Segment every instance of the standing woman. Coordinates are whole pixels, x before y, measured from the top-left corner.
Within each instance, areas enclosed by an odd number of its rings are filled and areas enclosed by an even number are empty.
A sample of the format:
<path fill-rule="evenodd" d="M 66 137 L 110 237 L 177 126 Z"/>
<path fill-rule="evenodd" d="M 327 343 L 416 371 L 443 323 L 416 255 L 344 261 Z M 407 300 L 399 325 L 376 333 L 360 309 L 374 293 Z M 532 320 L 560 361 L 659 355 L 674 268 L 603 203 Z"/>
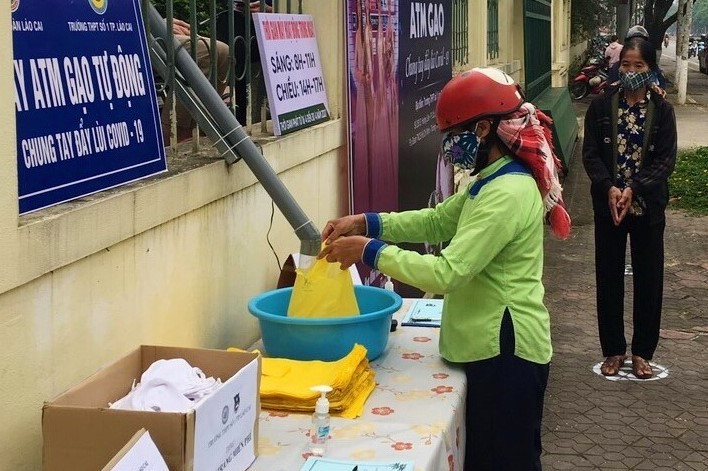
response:
<path fill-rule="evenodd" d="M 552 352 L 549 314 L 544 304 L 543 267 L 544 215 L 550 212 L 551 228 L 561 239 L 568 236 L 570 220 L 563 206 L 556 170 L 557 161 L 549 146 L 548 118 L 524 99 L 518 86 L 510 76 L 494 68 L 474 68 L 455 77 L 442 88 L 436 107 L 438 129 L 444 133 L 442 151 L 450 163 L 474 172 L 476 180 L 432 208 L 396 213 L 370 213 L 347 216 L 328 222 L 322 234 L 327 243 L 320 256 L 345 268 L 361 260 L 368 266 L 423 291 L 445 295 L 439 342 L 440 353 L 446 360 L 459 364 L 467 374 L 465 471 L 521 471 L 540 470 L 542 411 Z M 438 255 L 422 254 L 383 242 L 450 242 Z"/>
<path fill-rule="evenodd" d="M 650 363 L 658 343 L 661 316 L 663 283 L 665 211 L 668 201 L 668 179 L 675 166 L 677 144 L 676 123 L 672 105 L 650 88 L 652 69 L 656 67 L 656 53 L 652 43 L 642 38 L 633 38 L 626 43 L 620 54 L 620 84 L 593 100 L 586 114 L 583 149 L 583 163 L 590 178 L 594 213 L 597 316 L 602 353 L 606 358 L 601 367 L 602 374 L 612 376 L 618 373 L 626 358 L 626 344 L 623 319 L 625 254 L 628 234 L 630 242 L 634 295 L 633 309 L 632 366 L 634 375 L 641 379 L 651 378 L 653 373 Z"/>

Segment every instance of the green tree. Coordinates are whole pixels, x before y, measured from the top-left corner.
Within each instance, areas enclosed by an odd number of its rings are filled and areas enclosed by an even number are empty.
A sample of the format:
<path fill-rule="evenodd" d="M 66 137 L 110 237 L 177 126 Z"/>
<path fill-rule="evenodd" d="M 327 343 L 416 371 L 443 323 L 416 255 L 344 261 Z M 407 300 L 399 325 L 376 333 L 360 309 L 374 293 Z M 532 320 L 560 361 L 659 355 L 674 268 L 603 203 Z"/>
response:
<path fill-rule="evenodd" d="M 192 23 L 192 11 L 190 7 L 192 0 L 153 0 L 152 2 L 159 13 L 164 17 L 166 16 L 166 6 L 168 2 L 172 2 L 173 6 L 173 17 Z M 212 6 L 213 0 L 196 0 L 195 4 L 196 8 L 196 14 L 197 22 L 201 23 L 207 20 L 211 17 Z M 208 22 L 206 25 L 198 28 L 198 33 L 208 35 Z M 223 9 L 221 2 L 217 1 L 217 13 Z"/>
<path fill-rule="evenodd" d="M 693 7 L 692 20 L 692 30 L 694 34 L 704 34 L 708 32 L 708 2 L 703 1 L 701 2 L 696 2 Z"/>
<path fill-rule="evenodd" d="M 650 40 L 656 49 L 661 49 L 664 36 L 669 27 L 673 25 L 677 20 L 678 12 L 674 11 L 670 13 L 674 0 L 646 0 L 644 6 L 644 19 L 643 23 L 650 36 Z M 705 13 L 708 7 L 705 1 L 697 2 L 693 0 L 693 26 L 695 27 L 696 10 L 699 10 Z"/>
<path fill-rule="evenodd" d="M 616 0 L 599 0 L 595 1 L 581 0 L 574 0 L 571 7 L 571 28 L 572 42 L 576 43 L 582 40 L 587 39 L 596 35 L 598 31 L 598 27 L 608 25 L 612 23 L 614 12 L 614 4 Z"/>

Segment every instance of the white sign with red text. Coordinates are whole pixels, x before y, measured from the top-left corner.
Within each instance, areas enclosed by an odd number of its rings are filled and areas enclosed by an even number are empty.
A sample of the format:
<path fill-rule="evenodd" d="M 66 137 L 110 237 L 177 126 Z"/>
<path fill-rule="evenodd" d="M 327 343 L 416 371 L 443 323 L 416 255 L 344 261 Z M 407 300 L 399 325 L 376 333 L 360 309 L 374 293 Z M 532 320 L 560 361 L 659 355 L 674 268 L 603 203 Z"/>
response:
<path fill-rule="evenodd" d="M 286 134 L 329 120 L 326 90 L 321 65 L 313 19 L 311 15 L 291 14 L 256 13 L 253 16 L 273 125 L 274 135 Z"/>

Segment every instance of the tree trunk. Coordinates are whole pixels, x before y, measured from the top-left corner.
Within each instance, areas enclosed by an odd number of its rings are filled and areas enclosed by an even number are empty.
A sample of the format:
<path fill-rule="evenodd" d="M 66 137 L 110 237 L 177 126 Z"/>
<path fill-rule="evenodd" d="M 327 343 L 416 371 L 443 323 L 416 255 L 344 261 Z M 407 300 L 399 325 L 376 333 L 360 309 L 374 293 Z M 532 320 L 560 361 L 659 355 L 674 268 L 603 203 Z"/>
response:
<path fill-rule="evenodd" d="M 628 0 L 617 0 L 616 10 L 617 22 L 617 34 L 622 42 L 626 36 L 628 30 L 630 26 L 629 23 L 630 13 Z"/>
<path fill-rule="evenodd" d="M 686 103 L 686 95 L 688 72 L 688 39 L 690 34 L 693 0 L 679 0 L 678 16 L 677 33 L 677 37 L 681 38 L 678 43 L 676 57 L 676 80 L 678 91 L 677 104 L 682 105 Z"/>
<path fill-rule="evenodd" d="M 643 23 L 649 33 L 650 39 L 656 50 L 659 56 L 662 48 L 664 36 L 668 28 L 675 20 L 668 19 L 664 20 L 672 4 L 673 0 L 648 0 L 644 2 L 643 13 Z"/>

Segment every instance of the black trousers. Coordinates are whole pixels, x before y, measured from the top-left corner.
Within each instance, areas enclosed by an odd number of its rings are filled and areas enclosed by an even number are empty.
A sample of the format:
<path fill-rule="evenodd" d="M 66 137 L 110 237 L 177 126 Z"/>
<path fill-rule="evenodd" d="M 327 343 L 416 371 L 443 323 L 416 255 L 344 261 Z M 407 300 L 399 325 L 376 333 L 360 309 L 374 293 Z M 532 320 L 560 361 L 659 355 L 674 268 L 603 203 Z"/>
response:
<path fill-rule="evenodd" d="M 544 396 L 549 374 L 549 364 L 539 364 L 520 359 L 514 355 L 514 332 L 511 317 L 507 310 L 504 316 L 500 334 L 501 354 L 494 358 L 464 364 L 467 379 L 465 471 L 524 471 L 541 470 L 541 430 Z"/>
<path fill-rule="evenodd" d="M 633 336 L 631 342 L 631 354 L 640 356 L 648 360 L 652 358 L 658 344 L 663 294 L 664 256 L 664 238 L 665 220 L 651 225 L 647 216 L 639 217 L 628 215 L 619 226 L 615 226 L 610 217 L 603 214 L 595 214 L 595 252 L 597 312 L 599 335 L 603 356 L 625 355 L 627 346 L 624 331 L 625 258 L 627 238 L 629 234 L 632 267 L 633 271 Z"/>

